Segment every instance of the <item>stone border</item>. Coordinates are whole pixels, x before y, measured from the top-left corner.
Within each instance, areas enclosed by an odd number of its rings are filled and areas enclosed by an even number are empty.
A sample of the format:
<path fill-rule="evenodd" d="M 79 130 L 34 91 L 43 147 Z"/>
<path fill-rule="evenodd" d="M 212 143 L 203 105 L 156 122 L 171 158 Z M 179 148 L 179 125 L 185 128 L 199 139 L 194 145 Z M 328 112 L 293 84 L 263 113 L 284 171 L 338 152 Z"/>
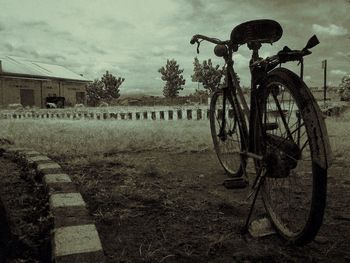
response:
<path fill-rule="evenodd" d="M 81 120 L 163 120 L 171 121 L 180 120 L 209 120 L 209 107 L 191 108 L 172 108 L 168 107 L 163 109 L 146 107 L 147 108 L 139 108 L 132 110 L 119 111 L 115 110 L 107 110 L 99 111 L 70 109 L 72 110 L 59 109 L 51 110 L 43 109 L 35 111 L 22 110 L 16 111 L 4 110 L 0 111 L 0 119 L 50 119 Z"/>
<path fill-rule="evenodd" d="M 210 97 L 208 105 L 201 105 L 191 106 L 187 105 L 171 106 L 133 106 L 120 106 L 103 108 L 99 107 L 94 108 L 92 107 L 56 109 L 20 109 L 16 110 L 4 109 L 0 110 L 0 119 L 50 119 L 57 120 L 61 119 L 68 120 L 159 120 L 163 121 L 188 120 L 209 120 L 210 104 Z M 317 101 L 317 102 L 321 109 L 322 113 L 326 116 L 337 116 L 349 107 L 346 103 L 338 103 L 335 105 L 330 104 L 326 108 L 323 101 Z"/>
<path fill-rule="evenodd" d="M 64 263 L 81 262 L 90 263 L 105 262 L 105 257 L 99 236 L 93 220 L 89 214 L 84 200 L 69 176 L 63 172 L 61 166 L 46 156 L 38 152 L 23 148 L 8 147 L 0 145 L 0 155 L 17 162 L 35 172 L 36 176 L 43 181 L 49 197 L 49 203 L 50 211 L 53 215 L 54 227 L 51 237 L 52 249 L 52 261 L 58 263 Z"/>

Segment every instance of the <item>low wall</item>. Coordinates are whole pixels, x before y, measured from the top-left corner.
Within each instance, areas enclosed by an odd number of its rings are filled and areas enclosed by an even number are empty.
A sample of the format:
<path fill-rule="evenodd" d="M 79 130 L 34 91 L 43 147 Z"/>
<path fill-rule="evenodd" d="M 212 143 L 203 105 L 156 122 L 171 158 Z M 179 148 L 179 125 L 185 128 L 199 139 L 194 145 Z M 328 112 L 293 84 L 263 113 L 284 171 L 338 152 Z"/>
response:
<path fill-rule="evenodd" d="M 67 119 L 78 120 L 82 119 L 105 120 L 109 119 L 112 120 L 184 120 L 182 119 L 191 120 L 205 120 L 209 119 L 209 108 L 143 108 L 141 107 L 136 109 L 131 109 L 119 110 L 95 108 L 93 109 L 50 109 L 42 109 L 33 111 L 27 110 L 22 110 L 12 111 L 6 110 L 0 111 L 0 119 Z"/>
<path fill-rule="evenodd" d="M 128 107 L 84 108 L 49 109 L 23 110 L 0 110 L 0 119 L 64 119 L 79 120 L 83 119 L 88 120 L 148 120 L 209 120 L 209 110 L 208 106 L 179 107 L 163 106 L 156 106 L 154 107 Z M 327 116 L 334 116 L 338 115 L 346 108 L 344 105 L 336 104 L 325 107 L 320 103 L 322 113 Z"/>
<path fill-rule="evenodd" d="M 33 179 L 41 183 L 45 186 L 49 201 L 49 207 L 53 220 L 53 228 L 51 237 L 52 249 L 52 262 L 59 263 L 74 263 L 78 262 L 91 263 L 106 263 L 105 254 L 93 218 L 90 214 L 86 203 L 78 190 L 76 185 L 71 179 L 69 175 L 64 172 L 61 166 L 46 156 L 33 150 L 5 145 L 0 145 L 0 155 L 6 157 L 15 161 L 21 165 L 23 169 L 27 170 L 29 174 L 33 174 Z"/>

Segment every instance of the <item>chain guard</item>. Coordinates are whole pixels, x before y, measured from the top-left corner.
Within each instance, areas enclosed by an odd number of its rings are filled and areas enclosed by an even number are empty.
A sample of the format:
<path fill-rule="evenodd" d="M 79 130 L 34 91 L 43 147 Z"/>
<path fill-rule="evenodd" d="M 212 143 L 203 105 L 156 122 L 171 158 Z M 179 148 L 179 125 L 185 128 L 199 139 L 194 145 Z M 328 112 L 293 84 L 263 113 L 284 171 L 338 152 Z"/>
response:
<path fill-rule="evenodd" d="M 290 170 L 294 169 L 297 165 L 301 157 L 301 153 L 299 147 L 293 142 L 287 139 L 271 134 L 267 134 L 266 140 L 267 144 L 265 159 L 266 166 L 267 172 L 267 177 L 278 178 L 285 178 L 289 176 Z"/>

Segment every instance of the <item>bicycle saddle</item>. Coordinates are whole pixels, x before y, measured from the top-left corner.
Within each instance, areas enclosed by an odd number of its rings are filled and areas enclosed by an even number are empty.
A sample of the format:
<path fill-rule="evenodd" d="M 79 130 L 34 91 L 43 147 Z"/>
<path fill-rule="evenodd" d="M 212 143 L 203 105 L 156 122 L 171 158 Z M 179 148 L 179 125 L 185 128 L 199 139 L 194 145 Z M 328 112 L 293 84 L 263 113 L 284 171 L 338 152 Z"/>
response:
<path fill-rule="evenodd" d="M 254 20 L 243 23 L 237 26 L 232 30 L 230 38 L 233 43 L 241 45 L 252 42 L 267 43 L 272 43 L 277 41 L 281 38 L 283 31 L 281 25 L 277 22 L 273 20 L 262 19 L 260 20 Z"/>

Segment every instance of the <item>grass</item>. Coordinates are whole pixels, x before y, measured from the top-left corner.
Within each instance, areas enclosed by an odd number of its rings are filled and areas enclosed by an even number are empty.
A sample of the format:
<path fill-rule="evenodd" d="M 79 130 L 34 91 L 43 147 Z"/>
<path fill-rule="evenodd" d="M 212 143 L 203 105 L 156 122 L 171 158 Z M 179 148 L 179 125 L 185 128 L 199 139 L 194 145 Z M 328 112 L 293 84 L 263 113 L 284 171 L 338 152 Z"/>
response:
<path fill-rule="evenodd" d="M 232 262 L 232 257 L 238 261 L 249 259 L 253 261 L 268 261 L 273 257 L 277 261 L 289 260 L 294 262 L 297 257 L 301 262 L 310 259 L 309 246 L 300 251 L 279 245 L 279 241 L 267 242 L 265 246 L 253 240 L 245 241 L 240 235 L 240 227 L 244 222 L 247 210 L 246 204 L 235 202 L 238 193 L 234 196 L 217 187 L 216 183 L 221 179 L 221 170 L 213 154 L 189 154 L 177 155 L 175 160 L 171 152 L 197 152 L 212 149 L 212 145 L 208 121 L 90 121 L 50 120 L 0 120 L 0 136 L 15 141 L 17 146 L 28 147 L 60 158 L 66 158 L 61 164 L 64 169 L 76 182 L 94 217 L 110 262 L 123 261 L 130 261 L 130 257 L 147 262 L 168 262 L 179 258 L 188 261 L 206 262 L 224 254 L 228 262 Z M 337 158 L 345 156 L 350 149 L 350 111 L 337 118 L 328 117 L 326 121 L 334 154 Z M 328 245 L 331 256 L 341 251 L 341 247 L 332 248 L 332 240 L 342 239 L 342 235 L 328 225 L 327 233 L 335 233 Z M 315 244 L 311 254 L 318 259 L 323 255 Z M 336 190 L 332 189 L 331 193 L 345 192 L 346 185 L 340 184 Z M 336 203 L 329 211 L 336 214 L 343 204 Z M 154 151 L 139 154 L 131 154 L 138 151 Z M 340 233 L 347 232 L 342 230 L 343 224 L 339 224 Z M 157 152 L 166 150 L 170 153 Z"/>
<path fill-rule="evenodd" d="M 337 117 L 329 117 L 326 119 L 326 123 L 330 141 L 331 147 L 335 158 L 346 157 L 350 150 L 350 110 Z"/>
<path fill-rule="evenodd" d="M 158 150 L 178 152 L 204 151 L 212 148 L 212 145 L 208 121 L 131 121 L 69 120 L 56 120 L 44 119 L 42 120 L 0 120 L 0 138 L 6 138 L 15 142 L 17 146 L 31 148 L 53 156 L 74 156 L 89 157 L 103 154 L 106 156 L 124 152 L 132 152 Z M 341 115 L 341 117 L 327 117 L 326 122 L 332 148 L 335 157 L 345 156 L 350 149 L 350 110 Z"/>
<path fill-rule="evenodd" d="M 211 148 L 211 142 L 209 126 L 209 122 L 205 121 L 102 121 L 95 120 L 83 121 L 61 120 L 42 120 L 0 120 L 0 137 L 9 139 L 15 142 L 17 146 L 31 148 L 50 155 L 81 156 L 91 156 L 101 154 L 107 155 L 122 152 L 129 152 L 155 150 L 182 151 L 203 151 Z"/>

